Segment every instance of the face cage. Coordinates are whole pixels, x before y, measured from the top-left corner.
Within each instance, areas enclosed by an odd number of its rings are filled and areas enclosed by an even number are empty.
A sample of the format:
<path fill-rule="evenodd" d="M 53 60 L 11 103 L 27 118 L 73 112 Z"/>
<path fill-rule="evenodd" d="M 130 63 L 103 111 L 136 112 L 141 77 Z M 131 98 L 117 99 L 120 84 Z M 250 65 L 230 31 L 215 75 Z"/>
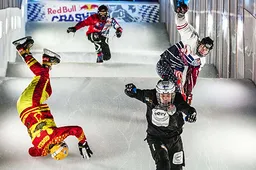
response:
<path fill-rule="evenodd" d="M 68 148 L 67 144 L 65 142 L 63 143 L 62 143 L 60 148 L 53 153 L 52 154 L 51 156 L 54 158 L 55 156 L 59 154 L 62 150 L 63 149 L 66 147 L 67 148 Z"/>
<path fill-rule="evenodd" d="M 171 95 L 171 101 L 166 104 L 163 104 L 161 101 L 160 97 L 160 93 L 156 92 L 156 95 L 158 103 L 161 107 L 167 108 L 168 107 L 172 104 L 173 104 L 175 98 L 175 94 L 177 93 L 173 92 Z"/>
<path fill-rule="evenodd" d="M 108 11 L 104 11 L 103 13 L 103 11 L 99 11 L 98 14 L 101 20 L 105 20 L 106 19 L 108 15 Z"/>

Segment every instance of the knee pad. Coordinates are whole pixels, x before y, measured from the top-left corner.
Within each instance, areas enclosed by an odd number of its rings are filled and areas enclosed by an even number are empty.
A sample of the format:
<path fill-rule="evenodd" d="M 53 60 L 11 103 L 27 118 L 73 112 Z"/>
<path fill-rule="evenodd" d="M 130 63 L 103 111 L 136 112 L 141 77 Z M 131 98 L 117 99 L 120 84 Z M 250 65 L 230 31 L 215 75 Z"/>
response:
<path fill-rule="evenodd" d="M 111 58 L 111 54 L 109 52 L 105 52 L 103 49 L 102 53 L 103 51 L 103 60 L 109 60 Z"/>
<path fill-rule="evenodd" d="M 179 151 L 179 152 L 174 153 L 173 157 L 172 164 L 177 165 L 183 165 L 184 163 L 184 156 L 183 151 Z"/>

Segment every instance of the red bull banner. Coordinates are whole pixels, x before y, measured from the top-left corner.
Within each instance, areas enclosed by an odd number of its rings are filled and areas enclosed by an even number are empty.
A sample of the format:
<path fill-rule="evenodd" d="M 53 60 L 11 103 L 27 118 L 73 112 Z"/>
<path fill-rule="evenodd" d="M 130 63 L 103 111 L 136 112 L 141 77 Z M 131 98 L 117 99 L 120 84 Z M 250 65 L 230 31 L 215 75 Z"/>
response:
<path fill-rule="evenodd" d="M 98 7 L 102 4 L 93 2 L 65 2 L 55 1 L 57 2 L 49 1 L 44 1 L 42 2 L 29 2 L 27 9 L 27 21 L 30 22 L 77 22 L 81 21 L 85 19 L 91 15 L 97 12 Z M 159 4 L 132 4 L 124 3 L 126 4 L 114 3 L 103 4 L 107 6 L 108 6 L 109 10 L 109 16 L 115 18 L 119 22 L 159 22 Z"/>

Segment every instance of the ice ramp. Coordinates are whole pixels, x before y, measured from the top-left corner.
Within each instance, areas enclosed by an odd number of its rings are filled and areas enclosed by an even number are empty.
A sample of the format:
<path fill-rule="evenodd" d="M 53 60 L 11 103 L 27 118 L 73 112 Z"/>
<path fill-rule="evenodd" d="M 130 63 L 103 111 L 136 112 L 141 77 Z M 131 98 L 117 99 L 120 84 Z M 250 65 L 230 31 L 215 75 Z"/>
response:
<path fill-rule="evenodd" d="M 168 37 L 164 23 L 122 23 L 123 30 L 123 34 L 120 39 L 113 37 L 114 33 L 113 29 L 110 36 L 110 46 L 112 53 L 112 59 L 101 64 L 96 64 L 96 55 L 94 51 L 94 45 L 88 41 L 85 35 L 86 29 L 78 30 L 75 35 L 73 33 L 69 34 L 65 33 L 67 28 L 76 24 L 74 23 L 27 23 L 26 28 L 26 34 L 34 37 L 35 43 L 31 50 L 35 58 L 40 62 L 42 54 L 43 48 L 48 48 L 59 53 L 61 57 L 61 64 L 54 67 L 51 73 L 51 77 L 158 77 L 155 68 L 161 53 L 169 47 Z M 33 77 L 32 73 L 27 68 L 26 64 L 22 60 L 18 55 L 15 63 L 8 63 L 8 67 L 6 75 L 8 77 Z M 213 65 L 206 65 L 202 70 L 200 74 L 201 77 L 218 77 L 216 69 Z"/>
<path fill-rule="evenodd" d="M 147 144 L 144 140 L 147 126 L 145 115 L 146 107 L 143 103 L 128 97 L 124 93 L 124 84 L 132 82 L 139 88 L 153 88 L 158 80 L 157 78 L 52 78 L 51 81 L 53 92 L 51 98 L 47 101 L 54 116 L 57 126 L 74 125 L 78 125 L 82 127 L 88 139 L 90 146 L 94 153 L 93 157 L 89 160 L 81 159 L 77 146 L 77 140 L 73 137 L 69 137 L 66 141 L 69 146 L 69 156 L 65 159 L 61 161 L 55 161 L 49 156 L 42 158 L 31 158 L 26 150 L 32 145 L 26 129 L 19 119 L 16 109 L 16 102 L 19 96 L 31 81 L 31 78 L 5 78 L 0 81 L 0 117 L 1 121 L 0 128 L 0 170 L 19 169 L 27 169 L 70 170 L 68 169 L 85 170 L 155 170 L 155 166 Z M 255 149 L 256 133 L 256 93 L 255 86 L 251 81 L 245 80 L 219 79 L 206 79 L 200 78 L 197 85 L 194 90 L 194 95 L 193 106 L 197 109 L 198 115 L 198 121 L 193 124 L 185 124 L 182 136 L 184 145 L 186 164 L 185 170 L 243 170 L 256 170 L 256 164 Z"/>
<path fill-rule="evenodd" d="M 146 64 L 136 64 L 114 63 L 106 63 L 101 64 L 91 63 L 61 63 L 53 67 L 50 74 L 53 77 L 137 77 L 158 78 L 156 70 L 156 65 Z M 16 62 L 14 63 L 9 63 L 7 70 L 6 77 L 33 77 L 33 73 L 28 69 L 27 65 L 23 62 Z M 215 78 L 219 76 L 216 69 L 214 65 L 209 64 L 204 66 L 199 75 L 199 77 L 210 78 Z"/>
<path fill-rule="evenodd" d="M 111 62 L 123 63 L 150 64 L 154 63 L 158 60 L 159 56 L 169 45 L 168 35 L 164 23 L 120 23 L 123 29 L 123 33 L 121 38 L 117 38 L 115 35 L 115 30 L 111 29 L 110 33 L 109 44 L 112 53 L 112 57 Z M 35 23 L 27 23 L 26 28 L 26 35 L 29 35 L 33 37 L 35 41 L 32 51 L 34 55 L 42 55 L 42 48 L 48 48 L 59 53 L 61 56 L 63 62 L 86 62 L 95 63 L 96 59 L 95 49 L 93 44 L 88 40 L 85 34 L 87 27 L 85 27 L 77 31 L 75 34 L 66 32 L 67 28 L 76 24 L 71 22 L 69 23 Z"/>

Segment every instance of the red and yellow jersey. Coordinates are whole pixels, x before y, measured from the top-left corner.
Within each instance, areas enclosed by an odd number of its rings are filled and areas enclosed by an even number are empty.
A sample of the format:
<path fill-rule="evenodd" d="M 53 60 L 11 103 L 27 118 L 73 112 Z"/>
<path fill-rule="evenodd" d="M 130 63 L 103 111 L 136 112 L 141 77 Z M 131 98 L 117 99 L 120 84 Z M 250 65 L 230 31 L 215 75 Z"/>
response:
<path fill-rule="evenodd" d="M 29 154 L 32 156 L 46 156 L 50 152 L 48 147 L 52 144 L 57 144 L 64 140 L 68 136 L 72 135 L 77 137 L 79 142 L 84 143 L 86 139 L 83 131 L 81 127 L 77 126 L 56 127 L 53 117 L 47 104 L 42 104 L 49 98 L 52 93 L 49 76 L 49 68 L 43 67 L 33 56 L 28 55 L 24 58 L 27 64 L 31 70 L 35 75 L 32 81 L 28 86 L 22 93 L 17 102 L 17 110 L 21 119 L 22 123 L 26 126 L 31 139 L 34 146 L 29 149 Z"/>
<path fill-rule="evenodd" d="M 86 139 L 82 128 L 78 126 L 74 126 L 56 127 L 56 125 L 53 117 L 47 104 L 41 104 L 40 106 L 36 107 L 28 107 L 27 109 L 23 110 L 21 114 L 20 115 L 21 120 L 23 123 L 27 128 L 32 141 L 32 143 L 34 146 L 29 149 L 29 154 L 32 156 L 46 156 L 49 152 L 50 154 L 49 147 L 52 144 L 57 144 L 64 140 L 67 136 L 75 136 L 77 137 L 79 142 L 84 143 Z"/>
<path fill-rule="evenodd" d="M 49 146 L 52 144 L 57 144 L 64 140 L 67 136 L 75 136 L 77 137 L 79 142 L 82 143 L 84 143 L 86 139 L 82 128 L 78 126 L 66 126 L 64 127 L 51 127 L 40 130 L 40 133 L 37 133 L 37 134 L 32 141 L 34 147 L 29 148 L 29 154 L 32 156 L 45 156 L 49 154 L 50 153 Z"/>

